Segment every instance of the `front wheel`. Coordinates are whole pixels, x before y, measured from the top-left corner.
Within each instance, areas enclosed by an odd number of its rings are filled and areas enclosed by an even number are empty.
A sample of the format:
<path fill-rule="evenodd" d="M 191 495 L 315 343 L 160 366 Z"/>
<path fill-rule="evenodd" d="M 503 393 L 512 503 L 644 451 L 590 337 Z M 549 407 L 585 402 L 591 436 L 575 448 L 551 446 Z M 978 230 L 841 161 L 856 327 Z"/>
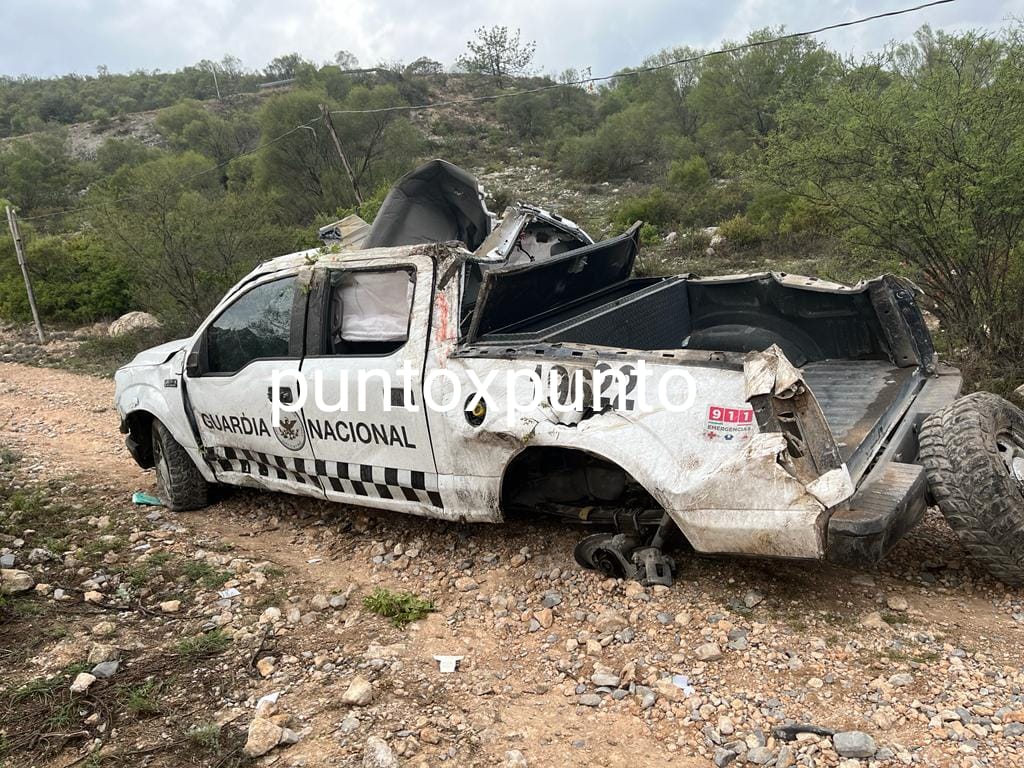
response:
<path fill-rule="evenodd" d="M 931 491 L 941 511 L 968 553 L 994 576 L 1010 586 L 1024 585 L 1024 412 L 1001 397 L 982 391 L 956 401 L 924 421 L 920 435 L 920 457 L 927 474 Z"/>
<path fill-rule="evenodd" d="M 208 484 L 186 451 L 174 438 L 170 431 L 158 420 L 154 418 L 152 433 L 152 445 L 159 495 L 165 506 L 173 511 L 184 511 L 202 508 L 208 504 Z"/>

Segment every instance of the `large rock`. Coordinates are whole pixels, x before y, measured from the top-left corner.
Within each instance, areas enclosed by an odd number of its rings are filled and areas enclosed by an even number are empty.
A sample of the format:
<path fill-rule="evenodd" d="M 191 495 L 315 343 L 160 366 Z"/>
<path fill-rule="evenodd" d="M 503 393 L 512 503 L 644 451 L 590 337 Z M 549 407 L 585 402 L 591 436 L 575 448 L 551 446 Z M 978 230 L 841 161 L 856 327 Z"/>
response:
<path fill-rule="evenodd" d="M 621 630 L 628 626 L 628 620 L 620 614 L 611 610 L 600 613 L 595 622 L 596 631 L 600 634 L 610 634 Z"/>
<path fill-rule="evenodd" d="M 695 655 L 702 661 L 713 661 L 722 658 L 722 652 L 717 643 L 710 642 L 700 645 L 695 651 Z"/>
<path fill-rule="evenodd" d="M 836 751 L 841 757 L 858 758 L 867 758 L 872 756 L 876 750 L 875 740 L 869 735 L 860 731 L 837 732 L 833 737 L 833 744 Z"/>
<path fill-rule="evenodd" d="M 148 313 L 139 311 L 134 311 L 126 314 L 120 317 L 111 323 L 108 330 L 108 334 L 112 337 L 118 337 L 123 336 L 143 330 L 163 327 L 156 317 Z"/>
<path fill-rule="evenodd" d="M 360 706 L 365 706 L 371 703 L 373 696 L 373 691 L 371 683 L 365 678 L 357 675 L 351 682 L 348 688 L 342 696 L 342 702 L 346 704 Z"/>
<path fill-rule="evenodd" d="M 362 768 L 399 768 L 399 763 L 392 750 L 384 740 L 375 736 L 370 736 L 367 740 L 364 747 L 362 764 Z"/>
<path fill-rule="evenodd" d="M 247 739 L 243 749 L 244 753 L 250 757 L 258 757 L 265 754 L 278 745 L 284 733 L 284 729 L 266 717 L 257 716 L 252 721 L 249 726 Z"/>
<path fill-rule="evenodd" d="M 31 575 L 23 570 L 11 569 L 0 569 L 0 593 L 7 594 L 12 594 L 29 591 L 34 587 L 35 582 Z"/>
<path fill-rule="evenodd" d="M 90 649 L 87 660 L 91 664 L 99 664 L 105 662 L 118 660 L 120 657 L 120 651 L 116 646 L 100 643 L 94 643 Z"/>

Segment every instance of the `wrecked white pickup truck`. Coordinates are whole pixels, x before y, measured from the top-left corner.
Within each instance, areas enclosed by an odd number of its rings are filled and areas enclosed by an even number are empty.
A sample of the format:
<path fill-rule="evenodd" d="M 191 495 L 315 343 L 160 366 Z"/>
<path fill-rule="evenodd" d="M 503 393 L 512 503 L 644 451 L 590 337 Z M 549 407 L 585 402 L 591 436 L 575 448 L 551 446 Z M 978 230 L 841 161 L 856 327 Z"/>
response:
<path fill-rule="evenodd" d="M 674 562 L 662 550 L 828 560 L 857 567 L 877 562 L 936 500 L 969 551 L 1000 579 L 1019 584 L 1024 575 L 1024 415 L 1006 401 L 984 394 L 959 399 L 960 374 L 939 364 L 910 284 L 887 276 L 849 287 L 791 275 L 632 277 L 638 228 L 599 244 L 567 220 L 525 204 L 511 207 L 496 227 L 474 177 L 450 164 L 435 160 L 403 178 L 391 191 L 371 228 L 353 217 L 320 232 L 326 246 L 264 262 L 234 287 L 191 337 L 146 351 L 116 373 L 116 403 L 130 452 L 142 467 L 155 467 L 161 496 L 172 510 L 206 505 L 210 483 L 257 487 L 457 521 L 500 522 L 509 514 L 552 515 L 596 530 L 576 547 L 577 561 L 612 575 L 670 584 Z M 362 375 L 361 396 L 344 402 L 338 394 Z"/>

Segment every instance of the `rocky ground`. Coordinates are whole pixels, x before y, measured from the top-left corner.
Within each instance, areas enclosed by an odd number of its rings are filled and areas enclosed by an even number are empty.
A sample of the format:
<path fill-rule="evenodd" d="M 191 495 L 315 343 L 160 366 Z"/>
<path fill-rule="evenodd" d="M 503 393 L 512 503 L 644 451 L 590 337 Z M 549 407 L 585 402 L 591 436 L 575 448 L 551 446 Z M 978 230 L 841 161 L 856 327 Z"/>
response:
<path fill-rule="evenodd" d="M 940 516 L 934 512 L 877 568 L 861 573 L 815 564 L 684 557 L 673 588 L 647 588 L 581 571 L 571 559 L 580 532 L 545 520 L 519 520 L 504 526 L 461 526 L 265 493 L 230 491 L 204 511 L 180 514 L 130 503 L 133 490 L 153 490 L 152 475 L 135 468 L 122 447 L 108 379 L 0 361 L 0 554 L 4 571 L 0 624 L 0 764 L 11 766 L 267 766 L 725 766 L 1024 766 L 1024 678 L 1019 667 L 1024 597 L 984 576 L 969 563 Z M 382 616 L 382 588 L 387 601 L 408 592 L 404 606 L 433 611 L 405 625 Z M 441 672 L 437 656 L 461 656 L 454 672 Z"/>

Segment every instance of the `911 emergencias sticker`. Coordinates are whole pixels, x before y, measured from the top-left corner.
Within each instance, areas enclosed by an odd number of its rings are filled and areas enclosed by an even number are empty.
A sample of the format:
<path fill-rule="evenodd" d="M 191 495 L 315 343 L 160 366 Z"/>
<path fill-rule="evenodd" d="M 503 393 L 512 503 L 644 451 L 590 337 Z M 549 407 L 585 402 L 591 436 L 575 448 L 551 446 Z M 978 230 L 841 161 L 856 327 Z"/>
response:
<path fill-rule="evenodd" d="M 708 409 L 705 434 L 707 439 L 731 441 L 748 439 L 757 431 L 752 408 L 741 409 L 712 405 Z"/>

